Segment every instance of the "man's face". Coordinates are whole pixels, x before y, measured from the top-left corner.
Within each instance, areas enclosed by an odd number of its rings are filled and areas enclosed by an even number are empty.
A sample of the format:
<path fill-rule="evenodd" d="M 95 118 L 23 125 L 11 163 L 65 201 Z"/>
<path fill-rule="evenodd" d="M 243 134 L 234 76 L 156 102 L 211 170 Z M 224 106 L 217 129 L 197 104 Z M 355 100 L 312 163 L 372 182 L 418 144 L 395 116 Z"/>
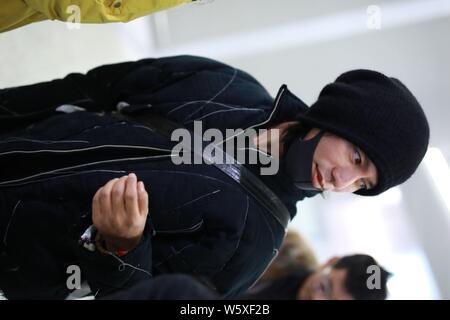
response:
<path fill-rule="evenodd" d="M 353 300 L 352 295 L 348 293 L 345 287 L 345 282 L 347 275 L 347 269 L 334 269 L 328 266 L 326 266 L 310 275 L 299 290 L 297 298 L 300 300 Z"/>
<path fill-rule="evenodd" d="M 379 177 L 375 166 L 362 150 L 350 142 L 333 134 L 326 132 L 321 139 L 314 153 L 312 167 L 312 182 L 314 187 L 323 191 L 346 192 L 354 192 L 362 188 L 372 189 L 377 183 Z M 314 127 L 305 137 L 306 141 L 312 138 L 321 131 Z"/>

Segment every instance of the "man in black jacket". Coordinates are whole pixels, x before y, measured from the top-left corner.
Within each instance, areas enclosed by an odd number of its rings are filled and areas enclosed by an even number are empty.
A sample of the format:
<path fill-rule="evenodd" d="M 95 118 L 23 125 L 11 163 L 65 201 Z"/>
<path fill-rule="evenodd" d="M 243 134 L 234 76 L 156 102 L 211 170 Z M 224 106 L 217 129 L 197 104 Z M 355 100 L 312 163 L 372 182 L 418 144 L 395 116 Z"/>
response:
<path fill-rule="evenodd" d="M 428 125 L 422 110 L 412 94 L 397 80 L 369 70 L 358 70 L 346 73 L 324 88 L 315 104 L 309 108 L 283 85 L 275 99 L 252 77 L 246 73 L 216 61 L 198 57 L 180 56 L 103 66 L 92 70 L 85 75 L 72 74 L 63 79 L 0 91 L 1 118 L 0 157 L 0 233 L 3 239 L 1 260 L 4 266 L 0 278 L 0 286 L 9 298 L 64 298 L 70 290 L 66 286 L 68 266 L 80 266 L 82 275 L 99 297 L 159 274 L 177 272 L 203 275 L 213 283 L 217 291 L 228 297 L 236 296 L 251 286 L 275 256 L 284 236 L 286 226 L 269 207 L 274 203 L 292 219 L 296 213 L 296 203 L 323 190 L 354 192 L 363 195 L 376 195 L 404 181 L 411 176 L 424 156 L 429 138 Z M 132 113 L 150 110 L 191 130 L 199 120 L 205 130 L 215 128 L 225 135 L 227 129 L 281 129 L 282 141 L 271 140 L 272 135 L 262 134 L 254 143 L 262 151 L 270 151 L 264 146 L 280 142 L 280 152 L 269 156 L 281 158 L 281 170 L 274 175 L 260 175 L 260 165 L 247 166 L 270 191 L 270 197 L 257 197 L 233 177 L 210 165 L 175 164 L 172 160 L 175 143 L 146 126 L 119 119 L 110 113 L 118 109 Z"/>

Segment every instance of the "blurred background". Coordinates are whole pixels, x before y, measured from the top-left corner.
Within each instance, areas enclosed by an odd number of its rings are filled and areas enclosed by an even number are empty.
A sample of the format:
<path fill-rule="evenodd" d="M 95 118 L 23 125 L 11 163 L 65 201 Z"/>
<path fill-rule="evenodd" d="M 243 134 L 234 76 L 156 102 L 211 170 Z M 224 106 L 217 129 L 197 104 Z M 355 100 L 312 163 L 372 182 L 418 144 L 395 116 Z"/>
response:
<path fill-rule="evenodd" d="M 307 104 L 314 102 L 323 86 L 347 70 L 358 68 L 374 69 L 400 79 L 412 90 L 425 109 L 431 128 L 431 143 L 426 158 L 412 179 L 403 185 L 375 198 L 363 198 L 353 195 L 329 195 L 307 200 L 298 205 L 298 214 L 291 225 L 306 237 L 322 262 L 332 256 L 361 252 L 371 254 L 394 275 L 389 282 L 390 299 L 450 299 L 450 257 L 448 247 L 450 243 L 450 172 L 448 164 L 450 160 L 450 109 L 448 105 L 450 98 L 450 0 L 379 0 L 304 1 L 294 0 L 271 1 L 267 0 L 216 0 L 201 4 L 191 4 L 143 18 L 127 24 L 83 25 L 78 29 L 70 28 L 63 22 L 43 22 L 34 24 L 0 35 L 0 87 L 4 88 L 59 78 L 71 72 L 84 72 L 99 65 L 143 58 L 180 54 L 203 55 L 229 63 L 252 74 L 274 95 L 283 82 Z"/>

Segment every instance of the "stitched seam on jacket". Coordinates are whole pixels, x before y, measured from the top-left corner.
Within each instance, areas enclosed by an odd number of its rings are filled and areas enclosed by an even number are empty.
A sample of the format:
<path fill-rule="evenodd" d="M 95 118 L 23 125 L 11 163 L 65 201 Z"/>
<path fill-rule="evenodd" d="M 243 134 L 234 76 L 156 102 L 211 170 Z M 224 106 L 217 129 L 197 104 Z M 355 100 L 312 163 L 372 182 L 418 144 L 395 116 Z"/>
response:
<path fill-rule="evenodd" d="M 210 99 L 205 103 L 205 105 L 209 104 L 211 102 L 221 94 L 232 84 L 235 79 L 237 75 L 237 69 L 233 68 L 233 74 L 231 78 L 227 84 L 221 89 Z M 181 105 L 174 108 L 167 113 L 167 115 L 168 115 L 173 112 L 176 111 L 189 104 L 190 103 L 185 103 Z"/>
<path fill-rule="evenodd" d="M 275 105 L 268 118 L 268 119 L 265 120 L 258 124 L 253 125 L 247 128 L 242 132 L 224 139 L 216 144 L 218 146 L 222 144 L 226 141 L 237 136 L 250 129 L 264 124 L 270 121 L 278 107 L 279 103 L 284 92 L 284 88 L 283 91 L 279 94 L 278 98 L 275 103 Z"/>
<path fill-rule="evenodd" d="M 27 177 L 8 181 L 2 182 L 0 183 L 0 187 L 4 185 L 8 185 L 10 183 L 19 182 L 23 180 L 28 180 L 33 178 L 36 177 L 48 174 L 55 173 L 69 169 L 79 168 L 88 166 L 93 165 L 107 163 L 117 162 L 124 161 L 132 161 L 150 159 L 157 158 L 172 157 L 172 153 L 171 155 L 152 156 L 148 157 L 144 157 L 126 158 L 121 159 L 107 160 L 95 162 L 80 165 L 72 166 L 68 167 L 54 170 L 37 174 Z"/>

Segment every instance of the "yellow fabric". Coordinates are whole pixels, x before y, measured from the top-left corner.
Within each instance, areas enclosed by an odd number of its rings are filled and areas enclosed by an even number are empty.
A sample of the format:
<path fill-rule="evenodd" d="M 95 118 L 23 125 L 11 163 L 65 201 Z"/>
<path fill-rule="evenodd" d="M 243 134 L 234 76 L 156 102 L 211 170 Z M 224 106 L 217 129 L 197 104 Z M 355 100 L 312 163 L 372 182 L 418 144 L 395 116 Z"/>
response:
<path fill-rule="evenodd" d="M 47 19 L 44 15 L 29 7 L 24 1 L 20 0 L 0 0 L 0 32 L 2 32 L 17 28 L 30 23 Z"/>
<path fill-rule="evenodd" d="M 180 5 L 185 3 L 192 2 L 192 0 L 0 0 L 0 32 L 11 30 L 33 22 L 41 21 L 47 19 L 73 22 L 79 13 L 80 23 L 97 23 L 120 22 L 127 22 L 139 17 Z"/>

